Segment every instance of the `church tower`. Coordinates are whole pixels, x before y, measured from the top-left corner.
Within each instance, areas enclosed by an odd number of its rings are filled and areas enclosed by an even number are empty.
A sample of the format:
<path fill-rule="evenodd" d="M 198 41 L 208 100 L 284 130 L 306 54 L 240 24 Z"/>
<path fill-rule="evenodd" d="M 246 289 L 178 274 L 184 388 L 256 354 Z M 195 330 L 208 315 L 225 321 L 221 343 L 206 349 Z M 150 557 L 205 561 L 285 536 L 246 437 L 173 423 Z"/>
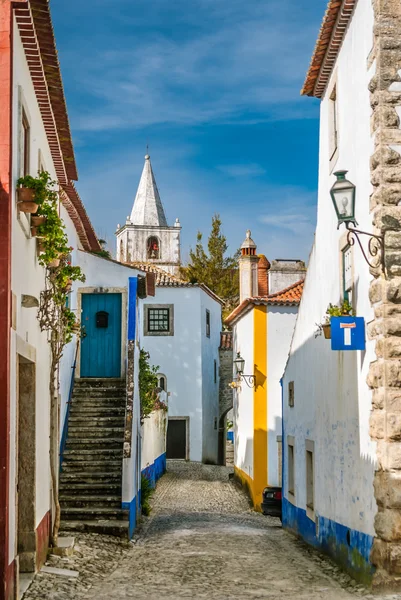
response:
<path fill-rule="evenodd" d="M 135 263 L 149 263 L 159 266 L 173 275 L 178 275 L 180 263 L 180 237 L 181 227 L 178 217 L 173 227 L 168 225 L 154 176 L 149 155 L 145 155 L 145 162 L 132 210 L 124 225 L 118 225 L 116 233 L 117 241 L 117 261 L 128 264 Z"/>

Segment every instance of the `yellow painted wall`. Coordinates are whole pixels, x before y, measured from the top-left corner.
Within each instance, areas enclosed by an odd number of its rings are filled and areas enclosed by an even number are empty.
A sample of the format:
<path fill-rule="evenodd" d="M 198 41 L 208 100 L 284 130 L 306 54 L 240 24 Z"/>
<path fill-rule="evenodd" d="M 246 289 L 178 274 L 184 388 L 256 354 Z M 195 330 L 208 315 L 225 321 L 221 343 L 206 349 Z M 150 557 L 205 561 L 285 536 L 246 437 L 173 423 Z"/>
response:
<path fill-rule="evenodd" d="M 268 478 L 268 469 L 267 412 L 268 408 L 267 385 L 267 349 L 268 331 L 267 306 L 260 305 L 254 308 L 254 366 L 256 378 L 256 384 L 254 390 L 254 434 L 253 457 L 253 484 L 252 495 L 255 508 L 260 510 L 260 505 L 262 501 L 262 493 L 267 484 Z"/>

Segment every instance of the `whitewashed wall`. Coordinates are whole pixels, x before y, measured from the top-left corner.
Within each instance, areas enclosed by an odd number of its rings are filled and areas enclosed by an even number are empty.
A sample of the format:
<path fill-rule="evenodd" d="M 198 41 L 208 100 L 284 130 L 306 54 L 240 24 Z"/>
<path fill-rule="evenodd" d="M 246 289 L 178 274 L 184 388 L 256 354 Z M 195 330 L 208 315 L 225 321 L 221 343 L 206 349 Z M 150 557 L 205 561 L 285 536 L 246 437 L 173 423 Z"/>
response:
<path fill-rule="evenodd" d="M 319 170 L 318 216 L 315 243 L 312 251 L 289 360 L 284 379 L 284 416 L 285 436 L 295 436 L 295 505 L 305 510 L 305 438 L 315 442 L 315 504 L 316 514 L 357 531 L 374 535 L 373 520 L 376 508 L 373 492 L 373 479 L 375 448 L 369 437 L 369 415 L 371 407 L 371 394 L 365 382 L 369 364 L 374 358 L 373 343 L 368 341 L 366 352 L 335 352 L 330 350 L 330 342 L 322 337 L 314 338 L 315 323 L 321 323 L 329 302 L 338 304 L 341 293 L 340 258 L 340 244 L 344 231 L 344 225 L 337 231 L 337 222 L 329 193 L 335 179 L 329 168 L 328 94 L 321 103 Z M 330 87 L 337 76 L 337 90 L 339 141 L 339 155 L 334 170 L 348 169 L 348 177 L 356 186 L 356 216 L 360 229 L 368 231 L 372 229 L 369 213 L 369 198 L 371 191 L 369 161 L 374 148 L 370 134 L 370 110 L 368 84 L 372 74 L 367 71 L 367 62 L 372 46 L 373 17 L 371 1 L 357 2 L 356 9 L 341 49 Z M 357 314 L 369 322 L 373 316 L 368 294 L 370 274 L 358 247 L 353 249 L 355 297 Z M 295 408 L 288 408 L 288 382 L 295 381 Z M 285 460 L 287 464 L 287 442 L 284 438 Z"/>
<path fill-rule="evenodd" d="M 142 345 L 150 354 L 151 364 L 159 366 L 159 372 L 164 374 L 167 378 L 167 387 L 170 393 L 168 413 L 168 417 L 189 417 L 189 459 L 193 461 L 202 461 L 203 443 L 203 435 L 208 435 L 213 439 L 214 433 L 203 429 L 203 409 L 202 372 L 203 351 L 207 357 L 207 351 L 202 349 L 202 332 L 205 327 L 205 317 L 201 302 L 201 296 L 206 294 L 199 287 L 186 288 L 162 287 L 156 287 L 156 296 L 145 300 L 143 304 L 174 304 L 174 336 L 145 336 L 142 329 Z M 220 308 L 215 307 L 212 312 L 214 322 L 217 323 L 217 313 Z M 217 360 L 219 341 L 215 347 Z M 145 320 L 141 316 L 142 328 Z"/>
<path fill-rule="evenodd" d="M 166 450 L 167 413 L 162 410 L 156 410 L 148 418 L 144 419 L 141 432 L 142 438 L 141 471 L 153 465 L 156 459 L 165 454 Z M 164 398 L 159 398 L 167 403 L 167 393 L 162 393 Z"/>
<path fill-rule="evenodd" d="M 279 486 L 280 482 L 279 463 L 279 447 L 277 438 L 282 435 L 282 390 L 280 381 L 282 377 L 288 356 L 297 315 L 298 307 L 276 306 L 269 305 L 267 316 L 268 320 L 267 333 L 267 348 L 268 358 L 267 362 L 268 382 L 267 392 L 268 444 L 268 485 Z"/>
<path fill-rule="evenodd" d="M 16 316 L 16 328 L 12 330 L 11 335 L 10 441 L 9 536 L 9 559 L 11 563 L 17 553 L 16 542 L 16 507 L 17 445 L 17 352 L 25 352 L 36 364 L 36 527 L 50 509 L 49 424 L 50 407 L 49 396 L 49 379 L 50 357 L 46 334 L 40 332 L 36 308 L 21 308 L 21 294 L 27 294 L 39 298 L 44 286 L 44 270 L 38 263 L 36 251 L 36 240 L 30 237 L 30 230 L 28 220 L 24 214 L 18 215 L 16 204 L 15 184 L 19 176 L 19 143 L 21 112 L 21 105 L 23 105 L 30 123 L 31 135 L 30 170 L 32 175 L 37 174 L 39 163 L 39 151 L 42 157 L 42 163 L 55 179 L 55 171 L 39 109 L 36 99 L 18 29 L 14 20 L 13 30 L 14 42 L 12 115 L 13 140 L 12 157 L 12 176 L 13 182 L 11 199 L 12 219 L 12 248 L 11 283 L 12 291 L 15 296 Z"/>
<path fill-rule="evenodd" d="M 254 426 L 254 390 L 243 383 L 241 387 L 234 390 L 234 401 L 233 405 L 234 417 L 234 465 L 248 476 L 253 479 L 253 448 Z M 254 312 L 252 309 L 236 323 L 234 328 L 233 343 L 233 356 L 236 357 L 238 351 L 245 361 L 245 373 L 252 372 L 254 364 L 254 340 L 253 336 L 254 328 Z M 237 377 L 236 372 L 232 378 Z"/>
<path fill-rule="evenodd" d="M 202 421 L 203 439 L 202 461 L 206 462 L 217 463 L 218 457 L 218 428 L 219 406 L 219 357 L 220 333 L 222 328 L 221 311 L 221 305 L 202 290 L 200 294 L 201 306 L 200 310 L 201 332 L 202 381 L 202 405 L 203 417 Z M 210 310 L 210 337 L 206 337 L 206 310 Z"/>

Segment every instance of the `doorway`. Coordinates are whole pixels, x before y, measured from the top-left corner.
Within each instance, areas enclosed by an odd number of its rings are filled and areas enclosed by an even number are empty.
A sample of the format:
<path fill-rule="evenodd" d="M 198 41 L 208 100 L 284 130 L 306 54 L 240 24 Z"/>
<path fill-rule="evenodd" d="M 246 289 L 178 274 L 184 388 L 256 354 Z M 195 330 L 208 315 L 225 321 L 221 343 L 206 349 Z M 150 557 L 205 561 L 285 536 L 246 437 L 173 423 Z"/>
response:
<path fill-rule="evenodd" d="M 17 434 L 18 446 L 17 475 L 17 550 L 19 557 L 19 570 L 23 573 L 36 571 L 36 455 L 36 365 L 18 354 L 18 387 L 17 392 L 18 396 L 18 419 L 17 424 L 18 430 Z"/>
<path fill-rule="evenodd" d="M 122 316 L 122 297 L 120 293 L 94 293 L 82 294 L 82 319 L 83 331 L 81 343 L 81 358 L 80 377 L 115 378 L 121 377 L 121 338 Z"/>
<path fill-rule="evenodd" d="M 168 421 L 167 435 L 166 452 L 166 457 L 169 459 L 188 459 L 188 418 L 169 418 Z"/>

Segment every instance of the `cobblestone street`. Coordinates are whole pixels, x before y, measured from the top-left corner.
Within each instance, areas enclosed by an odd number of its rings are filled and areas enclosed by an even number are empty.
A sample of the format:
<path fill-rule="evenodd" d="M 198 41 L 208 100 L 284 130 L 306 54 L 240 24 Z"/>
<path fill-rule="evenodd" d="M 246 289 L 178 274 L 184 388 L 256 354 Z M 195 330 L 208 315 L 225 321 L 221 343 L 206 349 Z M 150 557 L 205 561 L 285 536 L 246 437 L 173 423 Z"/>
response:
<path fill-rule="evenodd" d="M 279 598 L 341 600 L 356 598 L 374 598 L 371 594 L 351 580 L 331 563 L 282 530 L 278 519 L 265 517 L 250 510 L 246 496 L 228 478 L 229 469 L 221 467 L 174 462 L 169 462 L 167 474 L 159 481 L 153 501 L 151 517 L 146 519 L 137 538 L 129 546 L 106 536 L 77 536 L 78 552 L 73 558 L 55 559 L 52 564 L 81 572 L 76 580 L 43 573 L 38 575 L 25 596 L 25 600 L 71 600 L 90 599 L 95 600 L 196 598 L 215 599 L 246 599 L 267 598 L 274 600 Z M 395 594 L 379 598 L 401 598 Z"/>

